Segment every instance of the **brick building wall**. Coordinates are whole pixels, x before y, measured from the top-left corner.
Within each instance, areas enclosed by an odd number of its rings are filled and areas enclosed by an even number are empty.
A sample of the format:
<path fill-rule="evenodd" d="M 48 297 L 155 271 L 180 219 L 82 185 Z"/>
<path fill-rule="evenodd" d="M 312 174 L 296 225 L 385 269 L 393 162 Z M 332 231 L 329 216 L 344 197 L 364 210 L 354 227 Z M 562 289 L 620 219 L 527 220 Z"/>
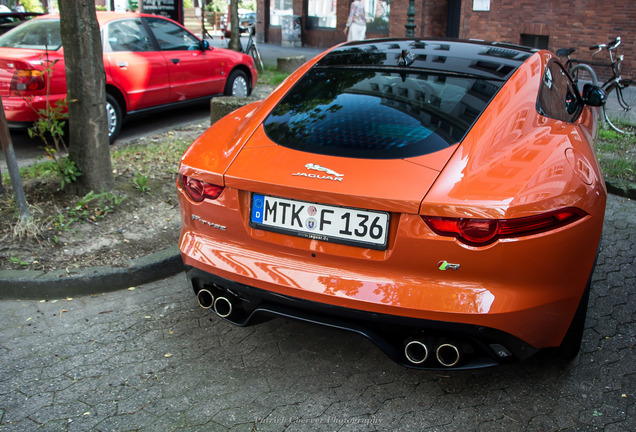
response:
<path fill-rule="evenodd" d="M 609 60 L 605 51 L 592 57 L 589 46 L 607 42 L 616 36 L 623 37 L 620 52 L 626 55 L 622 76 L 636 78 L 636 0 L 490 0 L 490 11 L 473 11 L 473 0 L 452 1 L 448 0 L 415 0 L 415 37 L 446 37 L 449 5 L 461 5 L 459 28 L 459 37 L 466 39 L 480 39 L 520 44 L 522 33 L 542 40 L 550 50 L 572 46 L 578 50 L 573 57 L 588 61 L 604 62 Z M 337 0 L 337 28 L 330 29 L 303 30 L 303 45 L 316 47 L 329 47 L 345 40 L 344 28 L 349 10 L 350 0 Z M 391 0 L 389 37 L 404 37 L 409 0 Z M 265 38 L 268 43 L 280 43 L 280 28 L 266 28 L 269 0 L 258 0 L 258 20 L 262 23 L 257 26 L 258 33 L 267 32 Z M 293 0 L 293 14 L 305 17 L 307 12 L 307 0 Z M 388 35 L 367 34 L 368 38 Z"/>
<path fill-rule="evenodd" d="M 415 0 L 415 12 L 414 23 L 416 27 L 414 31 L 416 37 L 442 37 L 446 35 L 447 8 L 448 0 Z M 401 37 L 405 36 L 405 27 L 407 20 L 408 0 L 393 0 L 391 4 L 390 21 L 389 26 L 390 36 L 395 37 Z"/>
<path fill-rule="evenodd" d="M 618 50 L 626 56 L 623 66 L 623 77 L 636 77 L 636 10 L 634 0 L 560 0 L 490 0 L 490 11 L 473 11 L 473 0 L 463 0 L 462 7 L 459 37 L 501 41 L 517 44 L 521 44 L 521 34 L 548 36 L 548 49 L 554 51 L 560 48 L 569 47 L 577 48 L 573 57 L 587 61 L 604 62 L 609 60 L 605 50 L 593 57 L 588 47 L 601 43 L 606 43 L 617 36 L 621 36 L 622 43 Z M 602 72 L 602 68 L 596 68 L 597 72 Z"/>

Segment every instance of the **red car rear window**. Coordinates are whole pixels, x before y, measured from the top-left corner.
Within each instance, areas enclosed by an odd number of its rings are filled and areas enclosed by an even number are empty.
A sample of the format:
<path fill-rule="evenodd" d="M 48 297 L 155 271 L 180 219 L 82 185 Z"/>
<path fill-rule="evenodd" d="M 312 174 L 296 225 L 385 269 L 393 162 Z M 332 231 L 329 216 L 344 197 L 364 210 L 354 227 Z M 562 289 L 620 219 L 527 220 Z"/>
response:
<path fill-rule="evenodd" d="M 0 47 L 28 49 L 50 50 L 54 51 L 59 49 L 62 45 L 59 20 L 55 19 L 39 19 L 28 21 L 17 27 L 12 31 L 0 36 Z"/>

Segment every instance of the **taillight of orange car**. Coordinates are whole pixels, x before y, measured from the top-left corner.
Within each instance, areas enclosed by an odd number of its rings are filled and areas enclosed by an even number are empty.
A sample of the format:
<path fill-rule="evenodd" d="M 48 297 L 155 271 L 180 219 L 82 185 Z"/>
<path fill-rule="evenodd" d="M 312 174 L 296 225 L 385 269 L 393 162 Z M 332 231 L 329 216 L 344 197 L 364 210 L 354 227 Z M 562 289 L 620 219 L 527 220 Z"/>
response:
<path fill-rule="evenodd" d="M 221 186 L 215 185 L 190 177 L 181 174 L 180 179 L 180 184 L 187 194 L 189 198 L 196 202 L 201 202 L 205 199 L 215 199 L 219 197 L 224 188 Z"/>
<path fill-rule="evenodd" d="M 537 234 L 558 228 L 577 221 L 587 215 L 584 211 L 576 208 L 566 208 L 544 214 L 516 219 L 503 219 L 499 220 L 493 219 L 455 218 L 444 217 L 424 216 L 421 217 L 435 233 L 442 236 L 456 237 L 460 242 L 473 246 L 485 246 L 492 243 L 501 238 L 519 237 Z"/>

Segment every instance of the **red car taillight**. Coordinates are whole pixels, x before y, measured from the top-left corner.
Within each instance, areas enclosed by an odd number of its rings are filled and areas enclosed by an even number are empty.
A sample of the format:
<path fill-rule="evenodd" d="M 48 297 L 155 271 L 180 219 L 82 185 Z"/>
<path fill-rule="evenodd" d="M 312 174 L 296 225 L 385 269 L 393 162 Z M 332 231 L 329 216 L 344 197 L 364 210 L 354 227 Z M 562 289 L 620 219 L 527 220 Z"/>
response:
<path fill-rule="evenodd" d="M 428 216 L 421 216 L 432 231 L 439 235 L 444 236 L 456 237 L 459 241 L 472 246 L 484 246 L 492 243 L 501 238 L 520 237 L 539 233 L 555 229 L 574 222 L 584 217 L 588 214 L 577 208 L 567 208 L 539 215 L 514 219 L 489 219 L 455 218 Z"/>
<path fill-rule="evenodd" d="M 13 76 L 10 88 L 11 91 L 16 91 L 20 92 L 41 90 L 45 88 L 46 84 L 44 75 L 42 71 L 31 69 L 16 69 Z"/>
<path fill-rule="evenodd" d="M 213 199 L 217 199 L 225 187 L 212 184 L 183 175 L 181 175 L 181 186 L 189 197 L 196 202 L 201 202 L 206 198 Z"/>

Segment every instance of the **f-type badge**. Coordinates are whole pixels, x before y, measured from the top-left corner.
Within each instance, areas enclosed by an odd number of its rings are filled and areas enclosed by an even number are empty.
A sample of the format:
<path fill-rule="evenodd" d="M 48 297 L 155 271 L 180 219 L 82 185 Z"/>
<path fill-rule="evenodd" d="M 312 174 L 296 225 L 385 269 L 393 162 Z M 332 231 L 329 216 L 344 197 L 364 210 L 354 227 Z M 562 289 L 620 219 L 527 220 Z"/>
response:
<path fill-rule="evenodd" d="M 344 174 L 337 173 L 337 172 L 328 168 L 323 167 L 319 165 L 309 163 L 305 165 L 306 170 L 311 170 L 323 172 L 327 175 L 323 175 L 312 173 L 298 172 L 291 175 L 298 176 L 303 176 L 303 177 L 342 182 L 344 177 Z"/>

